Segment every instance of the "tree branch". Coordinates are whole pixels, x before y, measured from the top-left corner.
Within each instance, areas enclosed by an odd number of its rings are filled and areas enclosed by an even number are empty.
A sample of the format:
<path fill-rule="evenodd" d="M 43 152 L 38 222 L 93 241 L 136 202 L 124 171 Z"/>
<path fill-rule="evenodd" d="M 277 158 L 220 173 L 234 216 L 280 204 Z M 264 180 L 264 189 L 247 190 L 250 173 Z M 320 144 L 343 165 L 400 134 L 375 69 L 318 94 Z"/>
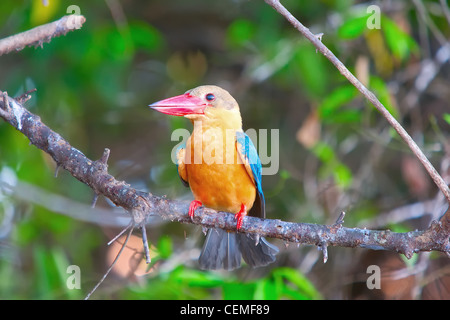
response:
<path fill-rule="evenodd" d="M 49 42 L 52 38 L 64 35 L 68 32 L 73 30 L 80 29 L 83 24 L 86 20 L 84 16 L 80 15 L 67 15 L 56 21 L 36 27 L 32 29 L 0 40 L 0 56 L 8 53 L 14 50 L 19 51 L 28 46 L 42 46 L 44 42 Z"/>
<path fill-rule="evenodd" d="M 10 97 L 4 92 L 0 92 L 0 117 L 13 126 L 27 137 L 33 145 L 49 154 L 54 160 L 58 167 L 62 167 L 77 179 L 90 187 L 97 194 L 101 194 L 108 198 L 114 203 L 130 212 L 133 223 L 141 226 L 146 223 L 147 217 L 156 215 L 166 220 L 197 224 L 209 228 L 219 228 L 229 231 L 236 232 L 236 222 L 232 213 L 219 212 L 208 208 L 202 207 L 197 210 L 195 216 L 192 220 L 188 214 L 189 203 L 185 201 L 179 201 L 167 199 L 134 189 L 125 182 L 116 180 L 107 170 L 106 157 L 109 152 L 105 152 L 102 158 L 96 161 L 91 160 L 78 150 L 70 145 L 65 139 L 45 125 L 40 118 L 27 110 L 17 101 Z M 441 222 L 433 222 L 428 230 L 403 233 L 342 227 L 343 215 L 341 215 L 336 223 L 330 226 L 306 223 L 297 223 L 268 219 L 262 219 L 248 216 L 244 218 L 240 232 L 257 234 L 300 244 L 316 245 L 322 248 L 326 259 L 328 246 L 355 247 L 390 250 L 404 254 L 409 258 L 416 252 L 425 251 L 440 251 L 450 254 L 449 233 L 444 230 Z"/>
<path fill-rule="evenodd" d="M 443 179 L 411 137 L 395 118 L 391 114 L 371 91 L 366 88 L 345 66 L 313 33 L 296 19 L 278 0 L 265 0 L 266 3 L 272 7 L 288 21 L 303 35 L 339 70 L 342 75 L 366 97 L 384 117 L 406 143 L 424 167 L 437 186 L 444 195 L 450 205 L 450 189 Z M 450 212 L 446 214 L 446 221 L 445 229 L 450 233 Z"/>
<path fill-rule="evenodd" d="M 189 203 L 167 199 L 134 189 L 124 181 L 119 181 L 109 174 L 107 162 L 110 151 L 106 148 L 101 158 L 96 161 L 91 160 L 43 123 L 40 118 L 24 108 L 21 103 L 29 98 L 28 94 L 15 100 L 0 90 L 0 117 L 13 126 L 28 138 L 32 144 L 50 155 L 54 160 L 58 168 L 62 167 L 74 177 L 90 187 L 94 192 L 96 197 L 100 194 L 108 198 L 118 206 L 122 207 L 131 214 L 131 226 L 143 227 L 150 216 L 159 216 L 166 220 L 197 224 L 209 228 L 220 228 L 230 231 L 236 231 L 235 214 L 220 212 L 202 207 L 197 210 L 193 220 L 187 215 Z M 343 215 L 332 226 L 303 223 L 284 222 L 279 220 L 263 219 L 252 217 L 245 217 L 240 231 L 302 244 L 321 246 L 325 262 L 328 256 L 327 246 L 358 247 L 390 250 L 405 254 L 409 259 L 414 252 L 435 250 L 450 254 L 449 236 L 450 232 L 450 213 L 446 212 L 443 222 L 434 222 L 427 230 L 402 233 L 342 227 Z M 265 1 L 275 8 L 309 39 L 326 57 L 332 61 L 344 76 L 353 84 L 374 104 L 405 140 L 427 169 L 446 197 L 450 200 L 450 193 L 447 186 L 443 187 L 438 174 L 414 142 L 371 92 L 367 90 L 321 42 L 318 38 L 302 25 L 277 1 Z M 41 45 L 52 38 L 81 27 L 85 20 L 83 16 L 65 16 L 59 20 L 7 38 L 0 41 L 0 55 L 31 45 Z"/>

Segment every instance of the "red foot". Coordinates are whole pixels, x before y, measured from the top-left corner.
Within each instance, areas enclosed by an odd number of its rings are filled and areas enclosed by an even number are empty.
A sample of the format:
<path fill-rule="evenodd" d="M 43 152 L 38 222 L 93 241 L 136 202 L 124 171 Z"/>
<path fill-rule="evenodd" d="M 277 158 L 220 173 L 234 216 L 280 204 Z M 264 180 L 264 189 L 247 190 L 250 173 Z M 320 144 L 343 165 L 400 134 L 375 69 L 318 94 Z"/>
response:
<path fill-rule="evenodd" d="M 248 215 L 247 214 L 247 210 L 245 205 L 243 204 L 241 204 L 241 208 L 239 212 L 235 214 L 235 218 L 237 221 L 237 230 L 239 230 L 241 228 L 244 216 Z"/>
<path fill-rule="evenodd" d="M 197 200 L 193 200 L 190 204 L 188 213 L 191 218 L 191 220 L 194 216 L 195 211 L 198 207 L 202 206 L 202 202 Z"/>

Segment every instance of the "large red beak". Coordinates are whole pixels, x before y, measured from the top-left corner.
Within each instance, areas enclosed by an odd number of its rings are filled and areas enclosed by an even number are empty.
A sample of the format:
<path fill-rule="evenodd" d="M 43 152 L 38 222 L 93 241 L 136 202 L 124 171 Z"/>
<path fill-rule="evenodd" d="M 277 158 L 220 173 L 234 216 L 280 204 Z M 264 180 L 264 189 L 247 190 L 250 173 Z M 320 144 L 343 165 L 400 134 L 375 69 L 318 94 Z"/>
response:
<path fill-rule="evenodd" d="M 193 96 L 188 93 L 181 95 L 156 102 L 148 106 L 155 110 L 166 114 L 178 116 L 183 116 L 193 114 L 204 114 L 204 110 L 207 105 L 203 100 L 195 96 Z"/>

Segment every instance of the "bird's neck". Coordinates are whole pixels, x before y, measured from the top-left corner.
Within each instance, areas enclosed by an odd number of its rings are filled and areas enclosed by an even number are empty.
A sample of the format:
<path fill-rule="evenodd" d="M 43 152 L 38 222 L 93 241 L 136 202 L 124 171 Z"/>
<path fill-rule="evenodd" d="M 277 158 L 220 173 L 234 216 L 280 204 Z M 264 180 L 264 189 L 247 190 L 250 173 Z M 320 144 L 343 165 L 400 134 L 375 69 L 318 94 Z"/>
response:
<path fill-rule="evenodd" d="M 215 109 L 209 113 L 209 114 L 205 112 L 205 116 L 202 122 L 203 129 L 217 129 L 219 128 L 225 130 L 242 130 L 242 121 L 239 110 L 234 111 Z"/>
<path fill-rule="evenodd" d="M 206 117 L 204 116 L 200 119 L 192 120 L 194 126 L 192 134 L 188 141 L 187 145 L 191 152 L 191 163 L 205 163 L 209 164 L 214 163 L 237 163 L 235 148 L 235 139 L 236 131 L 242 131 L 242 121 L 239 112 L 235 113 L 227 112 L 227 116 L 220 119 L 215 117 Z"/>

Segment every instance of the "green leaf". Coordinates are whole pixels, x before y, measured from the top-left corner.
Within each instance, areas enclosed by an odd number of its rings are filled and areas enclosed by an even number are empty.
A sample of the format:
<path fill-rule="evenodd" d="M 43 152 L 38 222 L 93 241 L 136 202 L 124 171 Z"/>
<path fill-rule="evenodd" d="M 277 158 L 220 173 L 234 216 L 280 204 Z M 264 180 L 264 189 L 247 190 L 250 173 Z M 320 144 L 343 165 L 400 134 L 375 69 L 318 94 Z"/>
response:
<path fill-rule="evenodd" d="M 397 110 L 392 102 L 391 96 L 389 91 L 385 83 L 381 78 L 373 76 L 370 77 L 370 82 L 369 86 L 374 92 L 380 101 L 393 116 L 396 117 L 398 116 L 398 110 Z"/>
<path fill-rule="evenodd" d="M 332 118 L 327 119 L 326 123 L 327 122 L 339 124 L 352 123 L 359 123 L 361 119 L 361 111 L 359 110 L 354 109 L 350 109 L 348 110 L 342 110 L 333 115 Z"/>
<path fill-rule="evenodd" d="M 296 50 L 294 57 L 293 56 L 294 71 L 296 75 L 300 75 L 300 79 L 307 93 L 312 94 L 314 98 L 318 98 L 324 96 L 326 93 L 329 81 L 329 72 L 325 63 L 326 59 L 322 55 L 317 53 L 313 46 L 306 43 L 301 43 Z"/>
<path fill-rule="evenodd" d="M 277 287 L 277 283 L 271 279 L 268 279 L 264 278 L 257 282 L 256 285 L 254 292 L 254 296 L 251 298 L 258 300 L 275 300 L 279 298 L 279 290 Z"/>
<path fill-rule="evenodd" d="M 57 268 L 56 267 L 52 256 L 52 252 L 40 245 L 33 248 L 33 261 L 36 274 L 36 282 L 35 284 L 39 299 L 44 299 L 57 298 L 54 294 L 54 289 L 57 282 L 59 281 Z"/>
<path fill-rule="evenodd" d="M 249 300 L 253 299 L 256 285 L 252 283 L 230 282 L 232 283 L 224 283 L 222 287 L 223 287 L 223 299 L 228 300 Z"/>
<path fill-rule="evenodd" d="M 160 48 L 164 46 L 164 38 L 157 29 L 150 25 L 142 21 L 134 21 L 129 24 L 129 28 L 132 40 L 136 48 L 144 49 L 149 52 L 153 52 Z"/>
<path fill-rule="evenodd" d="M 252 22 L 248 20 L 244 19 L 237 19 L 231 23 L 231 24 L 228 28 L 226 38 L 228 43 L 232 46 L 237 47 L 242 46 L 246 42 L 253 38 L 257 29 L 256 25 Z"/>
<path fill-rule="evenodd" d="M 159 253 L 161 257 L 161 258 L 166 259 L 171 255 L 173 251 L 172 242 L 171 238 L 168 236 L 163 236 L 159 239 L 158 246 Z"/>
<path fill-rule="evenodd" d="M 17 227 L 15 229 L 15 236 L 16 240 L 19 245 L 24 246 L 28 245 L 39 236 L 40 232 L 39 228 L 34 221 L 26 220 L 23 221 L 18 223 Z"/>
<path fill-rule="evenodd" d="M 443 118 L 449 125 L 450 123 L 450 114 L 449 113 L 445 113 L 443 116 Z"/>
<path fill-rule="evenodd" d="M 353 39 L 358 37 L 362 35 L 367 28 L 367 20 L 370 16 L 370 14 L 368 14 L 361 17 L 356 17 L 346 20 L 339 28 L 337 33 L 340 38 L 345 39 Z"/>
<path fill-rule="evenodd" d="M 340 112 L 339 109 L 354 99 L 358 94 L 357 89 L 352 85 L 344 85 L 339 87 L 329 94 L 322 102 L 318 109 L 321 120 L 328 120 L 334 123 L 336 122 L 337 116 Z M 341 117 L 341 120 L 347 120 L 347 123 L 350 117 L 352 121 L 355 121 L 355 110 L 351 111 L 352 112 L 347 113 L 347 117 Z M 357 120 L 359 121 L 359 116 L 356 116 Z"/>
<path fill-rule="evenodd" d="M 335 154 L 332 148 L 327 144 L 323 142 L 318 142 L 311 150 L 322 162 L 327 163 L 331 161 L 335 158 Z"/>
<path fill-rule="evenodd" d="M 341 163 L 339 163 L 334 170 L 334 177 L 337 184 L 342 188 L 346 188 L 350 186 L 352 182 L 352 174 L 350 169 L 345 165 Z"/>
<path fill-rule="evenodd" d="M 281 169 L 280 172 L 280 177 L 282 180 L 286 180 L 290 178 L 291 177 L 291 173 L 288 171 L 284 169 Z"/>
<path fill-rule="evenodd" d="M 209 273 L 198 270 L 192 270 L 181 266 L 172 272 L 170 276 L 173 281 L 182 283 L 187 284 L 190 286 L 211 287 L 219 286 L 224 283 L 224 280 L 212 273 Z"/>
<path fill-rule="evenodd" d="M 324 164 L 321 168 L 321 174 L 325 177 L 333 176 L 337 184 L 342 188 L 346 188 L 351 185 L 352 179 L 352 175 L 351 171 L 347 166 L 340 162 L 331 146 L 330 146 L 324 142 L 318 142 L 311 150 Z"/>
<path fill-rule="evenodd" d="M 312 283 L 300 272 L 298 270 L 284 267 L 273 270 L 273 278 L 279 278 L 283 284 L 283 292 L 289 296 L 296 299 L 320 299 L 321 297 L 320 293 L 316 289 Z"/>
<path fill-rule="evenodd" d="M 61 289 L 66 294 L 69 299 L 81 299 L 81 290 L 75 289 L 70 289 L 67 285 L 67 280 L 70 275 L 67 271 L 68 266 L 71 265 L 64 251 L 61 247 L 52 249 L 52 259 L 57 271 L 55 277 L 58 276 Z"/>
<path fill-rule="evenodd" d="M 381 20 L 381 29 L 385 36 L 387 45 L 395 57 L 402 61 L 406 60 L 410 55 L 412 53 L 418 52 L 418 46 L 414 39 L 409 35 L 397 26 L 395 22 L 388 18 L 382 15 Z"/>

